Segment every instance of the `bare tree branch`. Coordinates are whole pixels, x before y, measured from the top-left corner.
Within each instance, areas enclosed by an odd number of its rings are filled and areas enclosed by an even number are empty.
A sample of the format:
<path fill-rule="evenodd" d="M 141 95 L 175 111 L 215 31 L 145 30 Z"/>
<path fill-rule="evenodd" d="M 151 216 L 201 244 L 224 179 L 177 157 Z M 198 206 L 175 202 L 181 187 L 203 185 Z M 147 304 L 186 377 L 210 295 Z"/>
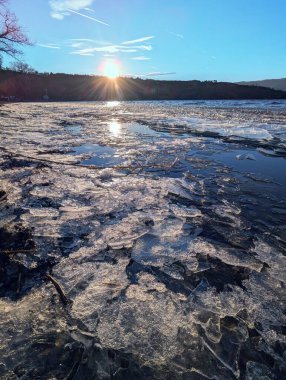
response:
<path fill-rule="evenodd" d="M 19 25 L 16 16 L 7 9 L 7 0 L 0 0 L 0 55 L 2 52 L 14 58 L 22 54 L 21 47 L 27 45 L 31 45 L 31 44 L 28 38 L 24 33 L 22 29 Z"/>

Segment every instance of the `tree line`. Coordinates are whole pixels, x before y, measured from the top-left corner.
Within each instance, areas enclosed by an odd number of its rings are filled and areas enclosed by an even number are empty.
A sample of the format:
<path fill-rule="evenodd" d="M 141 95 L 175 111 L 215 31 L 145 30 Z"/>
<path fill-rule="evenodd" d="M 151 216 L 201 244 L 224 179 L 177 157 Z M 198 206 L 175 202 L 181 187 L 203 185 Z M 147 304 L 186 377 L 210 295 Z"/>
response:
<path fill-rule="evenodd" d="M 61 73 L 37 73 L 33 72 L 17 71 L 8 69 L 0 71 L 0 99 L 4 100 L 35 101 L 45 100 L 56 101 L 81 101 L 112 100 L 157 100 L 228 99 L 286 99 L 286 92 L 278 91 L 263 87 L 242 85 L 224 82 L 200 81 L 169 81 L 135 78 L 122 77 L 112 80 L 102 76 L 80 75 L 73 75 Z"/>

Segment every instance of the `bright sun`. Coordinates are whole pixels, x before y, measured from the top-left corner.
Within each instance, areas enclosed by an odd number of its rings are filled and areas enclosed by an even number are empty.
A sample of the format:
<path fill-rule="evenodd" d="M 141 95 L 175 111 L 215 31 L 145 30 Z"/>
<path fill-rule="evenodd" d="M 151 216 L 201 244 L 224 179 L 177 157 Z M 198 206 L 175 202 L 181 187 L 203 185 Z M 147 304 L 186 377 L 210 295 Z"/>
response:
<path fill-rule="evenodd" d="M 111 79 L 113 79 L 117 78 L 120 74 L 120 69 L 118 63 L 114 61 L 109 61 L 105 63 L 104 67 L 103 72 L 105 76 Z"/>

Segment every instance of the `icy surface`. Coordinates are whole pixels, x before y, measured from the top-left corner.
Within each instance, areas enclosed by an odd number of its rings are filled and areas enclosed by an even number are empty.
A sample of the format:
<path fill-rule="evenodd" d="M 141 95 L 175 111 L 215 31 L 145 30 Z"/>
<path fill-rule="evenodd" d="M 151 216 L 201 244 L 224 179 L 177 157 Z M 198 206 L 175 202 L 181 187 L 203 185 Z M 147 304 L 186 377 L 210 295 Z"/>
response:
<path fill-rule="evenodd" d="M 286 103 L 269 101 L 189 102 L 145 102 L 9 104 L 1 106 L 0 135 L 0 379 L 110 379 L 269 380 L 286 378 L 285 252 L 286 246 Z"/>

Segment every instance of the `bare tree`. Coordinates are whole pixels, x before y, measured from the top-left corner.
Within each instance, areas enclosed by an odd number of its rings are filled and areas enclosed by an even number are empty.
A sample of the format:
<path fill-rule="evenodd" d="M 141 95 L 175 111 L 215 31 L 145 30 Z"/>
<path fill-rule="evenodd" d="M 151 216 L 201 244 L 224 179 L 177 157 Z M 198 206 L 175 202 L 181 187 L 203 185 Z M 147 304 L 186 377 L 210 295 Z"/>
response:
<path fill-rule="evenodd" d="M 20 48 L 23 46 L 31 44 L 28 38 L 24 33 L 22 29 L 18 24 L 18 21 L 15 14 L 11 13 L 7 8 L 7 0 L 0 0 L 0 54 L 5 53 L 9 55 L 14 58 L 17 58 L 17 56 L 22 54 Z"/>
<path fill-rule="evenodd" d="M 24 73 L 28 74 L 37 73 L 37 71 L 31 67 L 31 66 L 26 63 L 22 61 L 18 60 L 11 65 L 10 69 L 14 71 L 21 72 L 19 73 Z"/>

